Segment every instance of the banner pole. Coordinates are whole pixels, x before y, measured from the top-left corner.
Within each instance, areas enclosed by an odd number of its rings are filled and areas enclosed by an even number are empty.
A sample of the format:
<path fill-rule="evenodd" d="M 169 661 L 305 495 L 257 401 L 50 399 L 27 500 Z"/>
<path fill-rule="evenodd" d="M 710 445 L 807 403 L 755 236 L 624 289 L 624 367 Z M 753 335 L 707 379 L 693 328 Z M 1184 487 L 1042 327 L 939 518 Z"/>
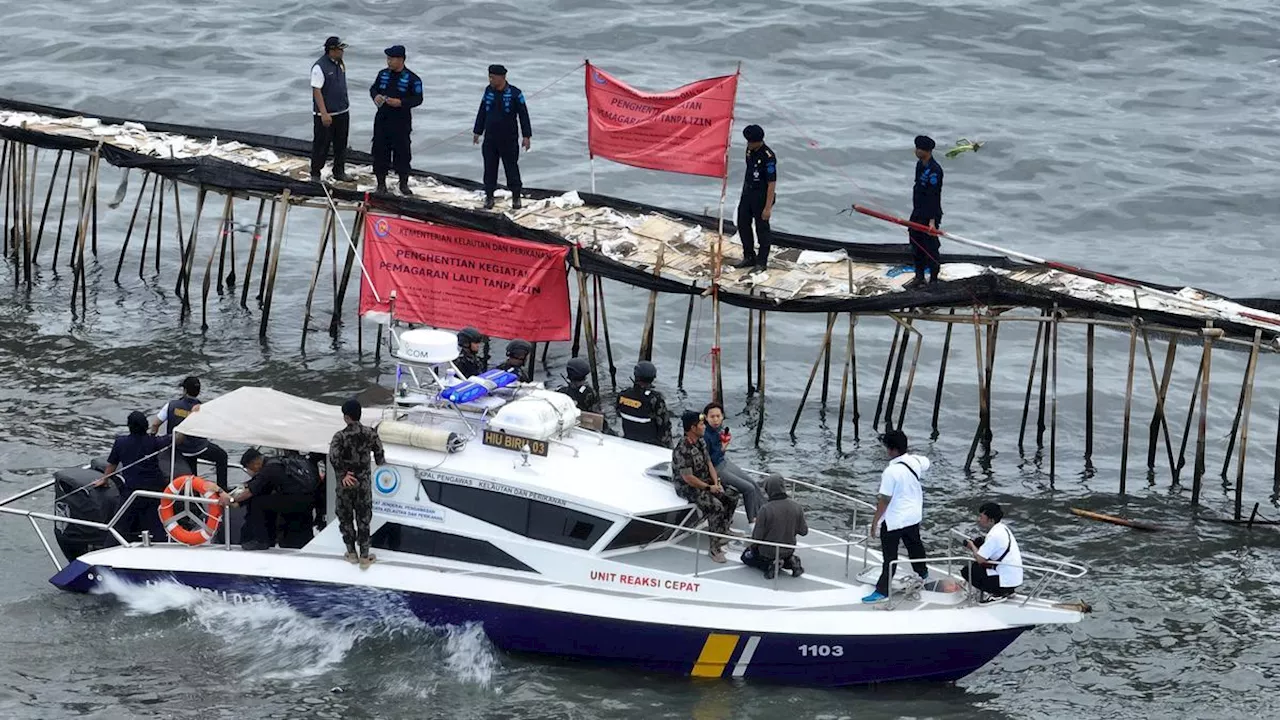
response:
<path fill-rule="evenodd" d="M 719 295 L 723 255 L 724 225 L 724 208 L 726 200 L 729 171 L 729 149 L 731 145 L 731 139 L 727 138 L 725 153 L 725 167 L 718 209 L 717 238 L 712 260 L 712 292 L 714 323 L 714 343 L 711 354 L 712 366 L 712 396 L 715 401 L 723 403 L 723 386 L 721 356 L 721 312 Z M 741 76 L 741 62 L 739 62 L 734 75 Z M 733 119 L 731 113 L 729 128 L 731 137 Z M 734 104 L 736 107 L 736 93 L 737 83 L 735 80 Z"/>

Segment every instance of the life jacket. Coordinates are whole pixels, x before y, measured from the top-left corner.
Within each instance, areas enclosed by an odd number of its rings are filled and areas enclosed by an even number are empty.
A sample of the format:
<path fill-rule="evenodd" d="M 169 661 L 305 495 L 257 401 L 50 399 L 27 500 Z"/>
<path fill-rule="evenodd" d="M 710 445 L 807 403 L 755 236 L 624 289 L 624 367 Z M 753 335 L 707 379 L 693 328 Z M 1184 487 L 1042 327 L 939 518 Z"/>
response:
<path fill-rule="evenodd" d="M 166 433 L 172 435 L 180 423 L 190 415 L 195 407 L 202 403 L 199 399 L 185 396 L 172 400 L 168 403 L 166 413 Z M 208 444 L 205 438 L 185 437 L 177 449 L 180 454 L 190 456 L 199 454 L 205 450 Z"/>
<path fill-rule="evenodd" d="M 615 407 L 622 424 L 623 436 L 628 439 L 651 444 L 659 444 L 659 433 L 654 417 L 653 388 L 642 388 L 637 384 L 619 394 Z"/>

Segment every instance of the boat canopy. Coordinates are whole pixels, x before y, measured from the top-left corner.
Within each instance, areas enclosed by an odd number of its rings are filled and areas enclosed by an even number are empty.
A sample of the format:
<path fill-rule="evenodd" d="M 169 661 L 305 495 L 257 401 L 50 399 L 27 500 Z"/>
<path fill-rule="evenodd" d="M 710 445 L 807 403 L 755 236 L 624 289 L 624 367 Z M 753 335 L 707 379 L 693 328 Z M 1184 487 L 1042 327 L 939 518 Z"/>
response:
<path fill-rule="evenodd" d="M 301 398 L 269 388 L 249 386 L 237 389 L 204 403 L 177 426 L 176 431 L 185 435 L 234 443 L 308 452 L 328 452 L 330 440 L 334 434 L 345 426 L 340 407 Z"/>

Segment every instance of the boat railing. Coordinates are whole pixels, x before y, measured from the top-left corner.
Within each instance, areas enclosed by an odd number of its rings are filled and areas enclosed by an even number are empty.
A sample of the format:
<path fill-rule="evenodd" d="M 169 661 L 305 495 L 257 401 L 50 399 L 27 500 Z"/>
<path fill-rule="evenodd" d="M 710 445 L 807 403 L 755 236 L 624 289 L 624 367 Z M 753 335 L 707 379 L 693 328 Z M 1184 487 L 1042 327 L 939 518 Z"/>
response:
<path fill-rule="evenodd" d="M 1066 560 L 1046 558 L 1029 554 L 1023 554 L 1024 561 L 1020 563 L 1001 561 L 986 561 L 993 566 L 1019 567 L 1025 572 L 1034 576 L 1038 579 L 1029 592 L 1017 593 L 1022 596 L 1021 605 L 1025 605 L 1032 600 L 1040 597 L 1051 581 L 1057 578 L 1068 580 L 1078 580 L 1088 573 L 1088 569 L 1084 565 Z M 947 555 L 921 558 L 900 558 L 889 563 L 890 578 L 895 577 L 898 566 L 906 564 L 923 563 L 937 565 L 946 563 L 947 575 L 953 576 L 957 575 L 952 570 L 956 563 L 967 564 L 975 560 L 972 555 L 961 555 L 954 552 L 955 536 L 966 537 L 953 529 L 951 542 Z M 893 584 L 889 583 L 886 601 L 891 602 L 894 592 Z M 968 584 L 973 587 L 972 581 Z"/>

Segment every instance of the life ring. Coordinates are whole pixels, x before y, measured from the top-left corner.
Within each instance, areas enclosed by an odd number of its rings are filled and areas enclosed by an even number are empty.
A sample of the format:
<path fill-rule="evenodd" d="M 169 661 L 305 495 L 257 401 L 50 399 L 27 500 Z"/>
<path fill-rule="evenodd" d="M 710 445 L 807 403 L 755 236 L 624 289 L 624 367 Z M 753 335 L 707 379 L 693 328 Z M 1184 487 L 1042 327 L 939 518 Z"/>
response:
<path fill-rule="evenodd" d="M 170 497 L 162 498 L 159 508 L 159 516 L 168 535 L 174 540 L 189 545 L 200 545 L 209 542 L 220 525 L 223 509 L 222 505 L 189 503 Z M 214 499 L 220 496 L 220 489 L 217 484 L 195 475 L 185 475 L 174 478 L 165 490 L 165 494 Z M 187 507 L 179 512 L 174 506 L 180 501 Z M 186 527 L 182 522 L 185 518 L 195 527 Z"/>

